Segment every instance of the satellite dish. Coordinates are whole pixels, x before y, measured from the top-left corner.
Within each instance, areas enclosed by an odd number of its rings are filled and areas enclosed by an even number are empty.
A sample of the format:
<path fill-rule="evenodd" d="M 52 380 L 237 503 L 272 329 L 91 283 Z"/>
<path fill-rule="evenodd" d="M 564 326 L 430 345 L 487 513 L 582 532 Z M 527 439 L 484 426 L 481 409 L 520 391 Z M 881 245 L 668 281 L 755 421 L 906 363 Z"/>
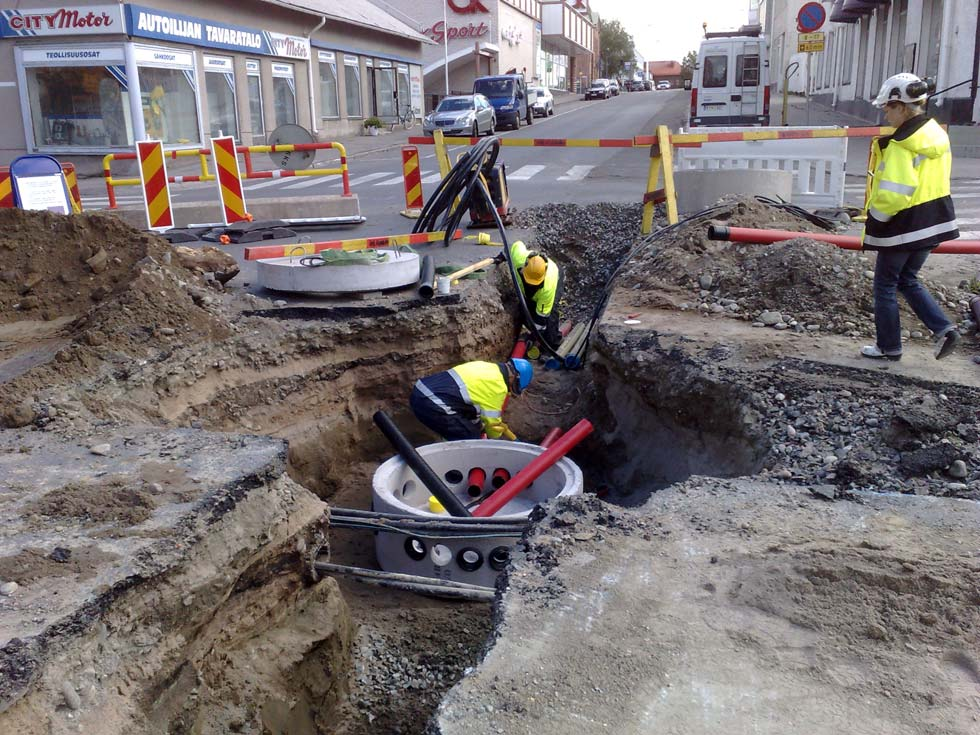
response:
<path fill-rule="evenodd" d="M 311 144 L 316 142 L 311 132 L 299 125 L 293 124 L 284 124 L 275 129 L 271 134 L 268 140 L 268 145 L 288 145 Z M 273 164 L 277 169 L 290 170 L 299 170 L 309 168 L 316 156 L 316 150 L 308 151 L 282 152 L 270 152 L 270 158 Z"/>

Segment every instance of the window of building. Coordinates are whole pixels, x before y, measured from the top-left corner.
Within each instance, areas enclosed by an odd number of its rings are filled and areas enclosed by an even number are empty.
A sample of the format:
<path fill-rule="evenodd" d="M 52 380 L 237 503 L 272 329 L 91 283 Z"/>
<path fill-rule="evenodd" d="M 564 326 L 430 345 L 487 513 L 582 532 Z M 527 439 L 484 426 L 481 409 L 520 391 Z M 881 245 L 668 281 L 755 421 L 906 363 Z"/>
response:
<path fill-rule="evenodd" d="M 339 94 L 336 61 L 335 53 L 320 51 L 319 56 L 320 89 L 321 105 L 321 115 L 325 118 L 339 118 Z"/>
<path fill-rule="evenodd" d="M 234 70 L 232 59 L 227 57 L 215 57 L 204 55 L 206 91 L 210 124 L 209 133 L 212 138 L 231 135 L 238 141 L 240 140 L 238 125 Z"/>
<path fill-rule="evenodd" d="M 759 82 L 760 56 L 755 54 L 748 55 L 738 54 L 736 58 L 736 80 L 735 85 L 738 87 L 753 87 L 758 86 Z"/>
<path fill-rule="evenodd" d="M 397 115 L 395 103 L 395 71 L 390 62 L 382 60 L 377 63 L 374 73 L 375 104 L 378 116 L 392 118 Z"/>
<path fill-rule="evenodd" d="M 345 83 L 345 98 L 348 117 L 362 117 L 360 71 L 359 64 L 357 56 L 351 56 L 344 54 L 344 61 Z"/>
<path fill-rule="evenodd" d="M 201 137 L 197 104 L 197 84 L 192 53 L 168 49 L 145 47 L 136 47 L 135 51 L 146 135 L 148 139 L 158 139 L 167 145 L 200 145 Z"/>
<path fill-rule="evenodd" d="M 854 62 L 854 35 L 859 26 L 850 26 L 845 29 L 844 34 L 843 56 L 842 63 L 842 85 L 849 85 L 852 83 Z"/>
<path fill-rule="evenodd" d="M 120 65 L 105 66 L 45 67 L 26 68 L 27 94 L 35 146 L 39 148 L 50 147 L 127 147 L 133 145 L 133 132 L 124 67 Z"/>
<path fill-rule="evenodd" d="M 409 70 L 407 65 L 398 64 L 397 69 L 397 90 L 396 95 L 399 112 L 404 111 L 413 107 L 412 94 L 410 83 Z"/>
<path fill-rule="evenodd" d="M 293 124 L 297 123 L 296 102 L 296 97 L 293 65 L 284 63 L 272 63 L 275 126 L 278 127 L 285 124 Z"/>
<path fill-rule="evenodd" d="M 263 109 L 263 105 L 260 64 L 258 60 L 248 59 L 246 64 L 248 96 L 251 130 L 254 143 L 258 137 L 264 137 L 265 131 Z"/>
<path fill-rule="evenodd" d="M 712 55 L 704 57 L 704 68 L 702 82 L 703 88 L 723 88 L 727 86 L 727 71 L 728 59 L 727 55 Z"/>

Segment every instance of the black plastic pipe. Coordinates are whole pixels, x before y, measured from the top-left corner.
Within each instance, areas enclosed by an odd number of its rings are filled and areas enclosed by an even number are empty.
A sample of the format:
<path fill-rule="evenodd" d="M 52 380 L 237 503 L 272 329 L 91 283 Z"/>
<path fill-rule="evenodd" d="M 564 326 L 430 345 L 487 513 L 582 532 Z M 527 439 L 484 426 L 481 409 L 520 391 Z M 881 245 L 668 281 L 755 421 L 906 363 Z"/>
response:
<path fill-rule="evenodd" d="M 440 502 L 450 515 L 457 517 L 468 517 L 472 515 L 463 504 L 448 488 L 439 477 L 412 446 L 385 412 L 378 410 L 373 416 L 373 420 L 397 452 L 414 472 L 426 487 Z"/>
<path fill-rule="evenodd" d="M 433 256 L 429 255 L 425 255 L 422 259 L 420 271 L 418 294 L 422 299 L 431 299 L 434 294 L 435 268 Z"/>

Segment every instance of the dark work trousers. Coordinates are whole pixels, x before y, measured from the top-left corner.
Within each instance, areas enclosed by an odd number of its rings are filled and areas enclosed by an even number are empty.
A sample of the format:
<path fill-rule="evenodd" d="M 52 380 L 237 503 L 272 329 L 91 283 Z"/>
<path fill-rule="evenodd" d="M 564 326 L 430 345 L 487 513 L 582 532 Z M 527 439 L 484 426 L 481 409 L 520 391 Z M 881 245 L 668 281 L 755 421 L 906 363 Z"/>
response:
<path fill-rule="evenodd" d="M 548 344 L 554 348 L 558 347 L 561 341 L 559 303 L 563 295 L 564 281 L 564 272 L 560 270 L 558 279 L 552 311 L 547 317 L 542 317 L 536 313 L 533 296 L 537 289 L 524 283 L 527 306 L 536 326 Z"/>
<path fill-rule="evenodd" d="M 898 355 L 902 354 L 901 330 L 896 291 L 901 293 L 914 312 L 930 331 L 939 338 L 954 326 L 933 298 L 917 278 L 918 272 L 926 260 L 930 251 L 924 249 L 910 252 L 881 250 L 877 251 L 873 288 L 877 346 L 886 355 Z"/>
<path fill-rule="evenodd" d="M 483 432 L 482 423 L 478 417 L 461 415 L 458 410 L 430 392 L 426 396 L 426 389 L 416 384 L 410 396 L 410 408 L 417 419 L 429 429 L 447 440 L 477 439 L 481 438 Z"/>

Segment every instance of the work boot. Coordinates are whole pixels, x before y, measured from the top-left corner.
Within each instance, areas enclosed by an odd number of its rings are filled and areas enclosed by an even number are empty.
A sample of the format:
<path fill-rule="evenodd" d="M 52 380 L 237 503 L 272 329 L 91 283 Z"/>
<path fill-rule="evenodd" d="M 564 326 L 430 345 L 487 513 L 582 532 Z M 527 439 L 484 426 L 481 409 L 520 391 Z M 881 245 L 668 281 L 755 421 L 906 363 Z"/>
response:
<path fill-rule="evenodd" d="M 937 338 L 934 353 L 937 360 L 942 359 L 950 354 L 959 342 L 961 340 L 961 336 L 955 327 L 951 327 Z"/>
<path fill-rule="evenodd" d="M 899 361 L 901 358 L 901 353 L 893 354 L 883 353 L 877 345 L 863 346 L 860 352 L 861 356 L 866 358 L 878 360 L 886 359 L 892 361 Z"/>

